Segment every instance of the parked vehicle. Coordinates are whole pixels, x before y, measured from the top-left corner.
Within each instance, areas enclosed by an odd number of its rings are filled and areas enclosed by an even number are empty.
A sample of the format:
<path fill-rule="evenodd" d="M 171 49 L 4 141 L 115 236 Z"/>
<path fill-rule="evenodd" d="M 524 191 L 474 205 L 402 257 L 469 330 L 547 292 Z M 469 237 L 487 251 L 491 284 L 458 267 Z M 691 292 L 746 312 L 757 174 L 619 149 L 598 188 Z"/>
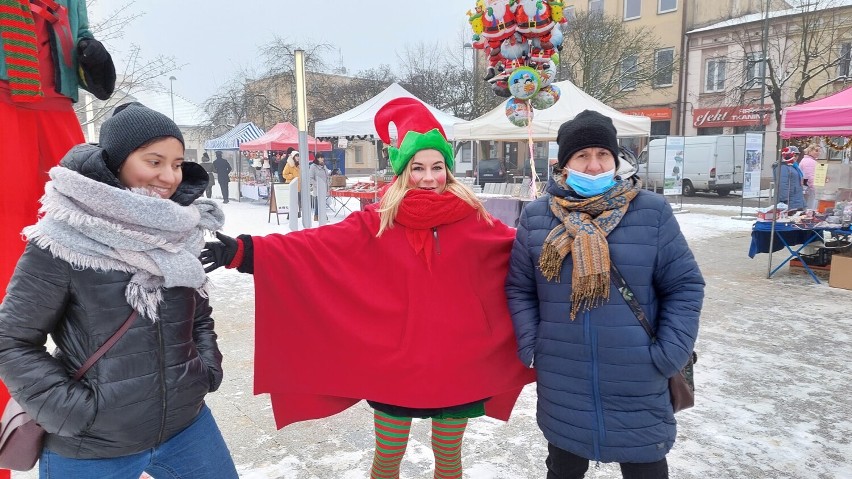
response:
<path fill-rule="evenodd" d="M 549 158 L 535 158 L 534 161 L 536 174 L 537 174 L 540 181 L 546 181 L 548 177 L 547 169 Z M 523 165 L 519 167 L 519 174 L 524 177 L 527 177 L 531 176 L 530 171 L 530 165 L 529 161 L 525 161 Z"/>
<path fill-rule="evenodd" d="M 696 191 L 714 192 L 721 196 L 727 196 L 731 191 L 742 188 L 745 148 L 745 134 L 721 135 L 684 137 L 684 151 L 678 156 L 682 158 L 682 165 L 676 167 L 682 179 L 682 192 L 684 196 L 693 196 Z M 638 173 L 647 187 L 651 187 L 662 191 L 664 180 L 666 138 L 651 140 L 648 146 L 643 150 L 638 159 Z"/>
<path fill-rule="evenodd" d="M 502 183 L 507 182 L 508 176 L 505 160 L 498 158 L 489 158 L 487 159 L 483 159 L 478 162 L 476 183 L 483 186 L 486 183 Z"/>

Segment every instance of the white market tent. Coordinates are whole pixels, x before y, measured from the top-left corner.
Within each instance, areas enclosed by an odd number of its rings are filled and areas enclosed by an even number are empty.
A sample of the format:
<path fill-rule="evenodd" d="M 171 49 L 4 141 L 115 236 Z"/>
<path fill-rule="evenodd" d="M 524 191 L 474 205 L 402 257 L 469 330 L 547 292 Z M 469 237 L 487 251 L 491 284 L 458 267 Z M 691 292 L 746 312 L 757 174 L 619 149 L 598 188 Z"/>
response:
<path fill-rule="evenodd" d="M 587 109 L 596 111 L 611 118 L 617 130 L 619 137 L 638 137 L 650 135 L 651 123 L 650 118 L 622 113 L 610 107 L 589 95 L 569 81 L 554 82 L 561 92 L 560 99 L 550 108 L 543 110 L 535 110 L 532 122 L 532 137 L 534 141 L 555 141 L 559 128 L 564 122 L 573 118 L 581 112 Z M 528 139 L 528 128 L 513 125 L 505 115 L 507 99 L 502 104 L 485 114 L 473 120 L 456 124 L 454 131 L 456 141 L 473 140 L 521 141 Z"/>
<path fill-rule="evenodd" d="M 319 139 L 335 137 L 343 137 L 370 136 L 378 138 L 374 123 L 374 119 L 378 110 L 388 102 L 396 98 L 405 97 L 419 99 L 397 83 L 393 83 L 382 92 L 354 108 L 334 117 L 317 122 L 315 126 L 315 136 Z M 424 102 L 426 106 L 442 126 L 448 138 L 453 139 L 454 125 L 463 120 L 443 112 Z M 395 128 L 391 124 L 390 133 L 392 137 L 396 136 Z"/>

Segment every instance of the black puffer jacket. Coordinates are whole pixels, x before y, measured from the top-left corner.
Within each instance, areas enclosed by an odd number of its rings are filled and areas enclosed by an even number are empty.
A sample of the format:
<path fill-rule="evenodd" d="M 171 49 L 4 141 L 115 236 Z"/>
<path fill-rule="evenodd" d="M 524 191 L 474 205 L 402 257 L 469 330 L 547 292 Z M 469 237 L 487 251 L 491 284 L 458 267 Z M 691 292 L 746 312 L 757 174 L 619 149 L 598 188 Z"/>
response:
<path fill-rule="evenodd" d="M 46 448 L 70 458 L 110 458 L 139 452 L 164 442 L 190 424 L 201 408 L 206 394 L 217 389 L 222 379 L 221 355 L 218 348 L 209 302 L 190 288 L 178 287 L 164 290 L 159 319 L 156 323 L 140 315 L 129 330 L 78 382 L 70 378 L 89 356 L 119 328 L 132 312 L 126 301 L 124 291 L 131 275 L 125 272 L 78 269 L 30 243 L 19 261 L 0 309 L 0 376 L 14 397 L 48 432 Z M 77 147 L 61 164 L 107 184 L 119 183 L 104 165 L 95 147 Z M 173 199 L 181 203 L 191 202 L 203 192 L 208 176 L 199 165 L 184 167 L 184 180 Z M 53 356 L 47 353 L 44 346 L 49 333 L 57 346 Z"/>

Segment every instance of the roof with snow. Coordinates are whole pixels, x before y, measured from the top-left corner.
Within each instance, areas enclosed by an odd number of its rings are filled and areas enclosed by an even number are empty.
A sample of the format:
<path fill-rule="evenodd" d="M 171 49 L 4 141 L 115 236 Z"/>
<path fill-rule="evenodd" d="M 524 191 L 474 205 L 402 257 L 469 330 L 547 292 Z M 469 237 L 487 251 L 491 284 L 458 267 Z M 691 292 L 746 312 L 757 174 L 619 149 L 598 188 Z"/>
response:
<path fill-rule="evenodd" d="M 787 9 L 770 11 L 768 17 L 772 19 L 785 17 L 799 15 L 806 11 L 804 8 L 810 5 L 817 7 L 810 11 L 824 10 L 849 6 L 852 6 L 852 0 L 835 0 L 823 1 L 816 4 L 812 4 L 805 0 L 787 0 L 793 7 Z M 737 26 L 764 20 L 765 14 L 761 12 L 746 15 L 730 19 L 707 26 L 688 31 L 687 34 L 698 33 Z"/>
<path fill-rule="evenodd" d="M 178 94 L 174 94 L 174 120 L 177 125 L 188 127 L 209 124 L 209 117 L 203 109 L 191 101 L 182 97 Z M 162 92 L 150 90 L 133 92 L 131 96 L 144 105 L 169 117 L 172 118 L 172 108 L 171 101 L 172 97 L 168 91 Z"/>

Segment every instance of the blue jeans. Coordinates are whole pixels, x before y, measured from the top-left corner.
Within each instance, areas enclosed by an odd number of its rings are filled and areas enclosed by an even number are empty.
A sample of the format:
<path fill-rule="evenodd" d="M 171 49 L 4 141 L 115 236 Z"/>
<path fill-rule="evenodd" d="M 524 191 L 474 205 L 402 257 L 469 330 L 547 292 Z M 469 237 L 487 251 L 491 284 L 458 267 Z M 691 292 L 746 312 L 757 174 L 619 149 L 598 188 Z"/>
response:
<path fill-rule="evenodd" d="M 188 427 L 159 446 L 136 454 L 114 458 L 96 459 L 70 459 L 44 449 L 39 462 L 39 479 L 93 478 L 106 479 L 138 479 L 143 471 L 158 479 L 234 479 L 238 478 L 235 466 L 219 429 L 209 408 L 204 405 L 196 418 Z"/>

